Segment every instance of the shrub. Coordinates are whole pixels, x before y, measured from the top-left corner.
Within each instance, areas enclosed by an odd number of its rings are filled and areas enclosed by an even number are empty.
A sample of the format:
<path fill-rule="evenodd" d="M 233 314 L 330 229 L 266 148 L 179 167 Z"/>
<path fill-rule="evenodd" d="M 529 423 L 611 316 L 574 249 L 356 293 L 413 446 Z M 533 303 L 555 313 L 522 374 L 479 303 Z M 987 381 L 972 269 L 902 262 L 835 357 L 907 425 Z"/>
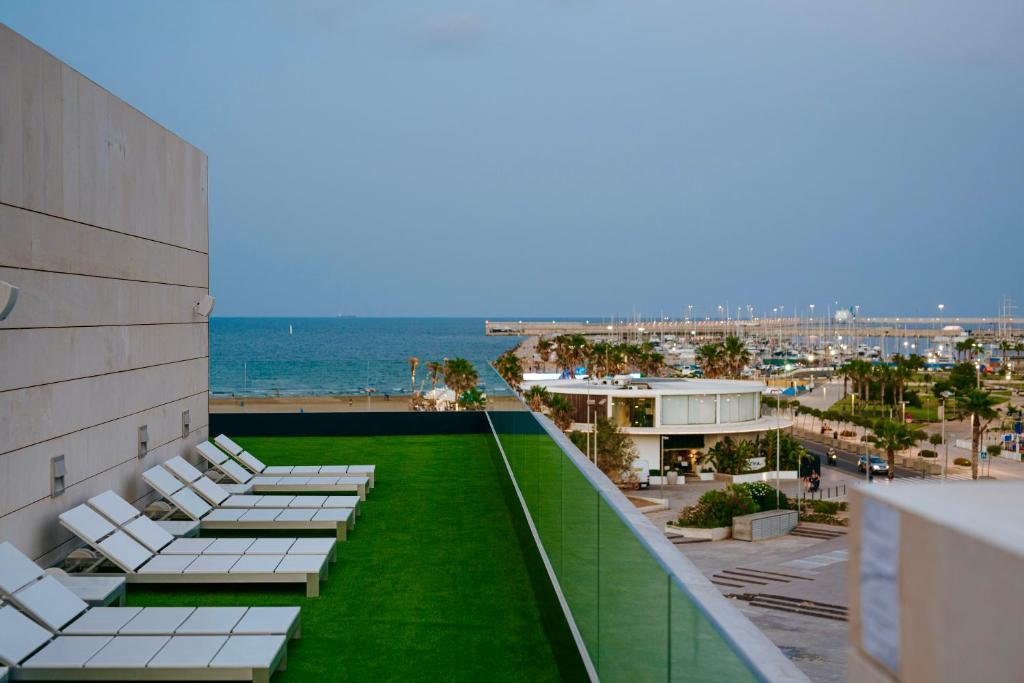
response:
<path fill-rule="evenodd" d="M 829 514 L 815 513 L 804 513 L 801 517 L 801 521 L 813 523 L 826 524 L 840 526 L 848 526 L 849 522 L 848 518 L 839 518 Z"/>
<path fill-rule="evenodd" d="M 933 445 L 937 446 L 943 444 L 943 439 L 942 434 L 938 433 L 933 433 L 929 438 L 929 442 Z"/>
<path fill-rule="evenodd" d="M 766 511 L 776 509 L 776 489 L 772 486 L 764 482 L 753 482 L 755 483 L 733 485 L 737 488 L 741 488 L 745 489 L 758 507 L 758 511 Z M 785 494 L 778 491 L 780 509 L 789 509 L 791 506 L 789 500 Z"/>
<path fill-rule="evenodd" d="M 842 509 L 845 509 L 845 503 L 833 501 L 813 500 L 809 500 L 805 502 L 805 507 L 816 513 L 828 515 L 833 515 Z"/>
<path fill-rule="evenodd" d="M 971 462 L 968 458 L 959 457 L 954 459 L 954 464 L 960 466 L 969 467 L 971 466 Z"/>
<path fill-rule="evenodd" d="M 919 451 L 919 456 L 925 458 L 936 458 L 939 454 L 937 452 L 929 449 L 923 449 Z"/>
<path fill-rule="evenodd" d="M 989 456 L 994 458 L 999 456 L 1002 450 L 1000 446 L 994 444 L 987 446 L 986 450 Z"/>
<path fill-rule="evenodd" d="M 733 516 L 740 516 L 754 513 L 759 511 L 756 504 L 747 489 L 741 486 L 729 486 L 722 490 L 711 490 L 704 493 L 696 505 L 684 508 L 678 521 L 678 525 L 686 527 L 709 528 L 731 526 Z"/>

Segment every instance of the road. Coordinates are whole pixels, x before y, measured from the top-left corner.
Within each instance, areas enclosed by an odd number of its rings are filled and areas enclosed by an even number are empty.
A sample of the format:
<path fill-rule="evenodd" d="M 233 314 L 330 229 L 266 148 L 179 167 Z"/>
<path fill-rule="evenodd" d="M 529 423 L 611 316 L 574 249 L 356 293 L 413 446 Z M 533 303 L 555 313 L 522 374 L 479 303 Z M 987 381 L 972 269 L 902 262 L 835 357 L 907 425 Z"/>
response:
<path fill-rule="evenodd" d="M 855 453 L 836 447 L 837 463 L 835 468 L 842 472 L 863 478 L 865 474 L 858 470 L 857 463 L 860 456 Z M 828 447 L 811 441 L 797 438 L 809 452 L 821 456 L 822 469 L 831 467 L 827 464 L 827 453 Z M 894 468 L 895 478 L 922 478 L 921 471 L 897 466 Z"/>

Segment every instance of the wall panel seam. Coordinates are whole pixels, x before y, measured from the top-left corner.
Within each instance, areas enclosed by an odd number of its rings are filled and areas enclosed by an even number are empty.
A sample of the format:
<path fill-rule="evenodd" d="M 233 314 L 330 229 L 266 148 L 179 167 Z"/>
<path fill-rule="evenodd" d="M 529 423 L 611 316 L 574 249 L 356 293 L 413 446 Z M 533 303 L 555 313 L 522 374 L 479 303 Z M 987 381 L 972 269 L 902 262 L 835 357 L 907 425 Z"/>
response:
<path fill-rule="evenodd" d="M 97 229 L 162 245 L 172 247 L 191 252 L 208 256 L 208 252 L 180 245 L 115 229 L 94 224 L 71 218 L 50 213 L 27 207 L 0 201 L 0 205 L 7 206 L 12 208 L 50 217 L 55 219 L 62 220 Z M 208 225 L 207 227 L 207 237 L 208 235 Z"/>
<path fill-rule="evenodd" d="M 74 277 L 88 278 L 115 281 L 137 283 L 152 284 L 175 287 L 182 287 L 194 289 L 208 289 L 208 284 L 199 284 L 197 285 L 182 283 L 167 282 L 155 280 L 146 280 L 120 277 L 78 273 L 68 271 L 34 268 L 0 264 L 0 268 L 20 271 L 62 275 Z"/>
<path fill-rule="evenodd" d="M 0 395 L 15 391 L 19 391 L 32 389 L 87 379 L 91 379 L 144 370 L 209 358 L 209 354 L 197 356 L 146 365 L 118 370 L 113 370 L 105 372 L 62 379 L 33 385 L 29 385 L 7 389 L 0 389 Z"/>
<path fill-rule="evenodd" d="M 103 323 L 68 325 L 57 325 L 17 326 L 5 326 L 0 329 L 0 333 L 7 330 L 36 330 L 59 329 L 86 329 L 108 327 L 112 328 L 133 327 L 138 327 L 162 325 L 209 325 L 208 320 L 202 320 L 200 321 L 164 321 L 132 323 Z"/>
<path fill-rule="evenodd" d="M 166 402 L 144 408 L 135 412 L 124 415 L 55 436 L 0 453 L 0 457 L 4 457 L 13 453 L 74 434 L 82 432 L 92 428 L 112 423 L 126 418 L 135 416 L 150 410 L 162 407 L 184 400 L 209 393 L 208 387 L 207 389 L 188 395 L 175 398 Z"/>
<path fill-rule="evenodd" d="M 136 456 L 132 456 L 131 458 L 118 462 L 113 465 L 70 484 L 64 490 L 65 492 L 78 485 L 103 474 L 136 460 L 141 460 Z M 3 515 L 0 515 L 0 520 L 19 511 L 45 500 L 52 498 L 52 496 L 45 496 L 27 503 Z M 178 441 L 185 441 L 181 436 L 158 445 L 154 446 L 151 450 L 155 450 Z M 189 436 L 204 429 L 208 429 L 208 424 L 198 426 L 189 433 Z"/>

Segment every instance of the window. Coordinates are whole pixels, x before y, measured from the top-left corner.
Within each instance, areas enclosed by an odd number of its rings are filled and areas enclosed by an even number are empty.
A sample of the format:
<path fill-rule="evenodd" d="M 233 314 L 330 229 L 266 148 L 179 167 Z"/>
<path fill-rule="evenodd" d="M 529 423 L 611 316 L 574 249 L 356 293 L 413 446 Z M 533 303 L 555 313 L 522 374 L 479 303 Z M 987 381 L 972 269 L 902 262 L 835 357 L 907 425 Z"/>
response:
<path fill-rule="evenodd" d="M 613 415 L 613 420 L 619 427 L 654 427 L 654 398 L 625 398 L 613 397 L 612 401 Z"/>
<path fill-rule="evenodd" d="M 727 394 L 721 396 L 721 422 L 724 423 L 747 421 L 756 419 L 757 413 L 757 394 L 753 393 L 746 393 L 742 394 Z"/>
<path fill-rule="evenodd" d="M 711 424 L 716 423 L 715 408 L 715 395 L 680 395 L 675 396 L 662 396 L 662 425 Z"/>

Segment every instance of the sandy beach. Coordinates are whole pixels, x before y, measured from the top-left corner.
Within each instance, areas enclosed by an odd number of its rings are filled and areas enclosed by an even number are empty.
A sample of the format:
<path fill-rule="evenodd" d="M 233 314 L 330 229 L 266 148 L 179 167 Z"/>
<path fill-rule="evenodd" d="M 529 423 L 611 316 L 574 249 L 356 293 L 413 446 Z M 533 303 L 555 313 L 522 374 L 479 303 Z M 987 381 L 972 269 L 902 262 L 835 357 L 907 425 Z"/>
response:
<path fill-rule="evenodd" d="M 212 413 L 270 413 L 293 412 L 403 412 L 409 410 L 409 396 L 391 396 L 387 398 L 379 395 L 368 398 L 363 396 L 319 396 L 210 398 L 208 410 Z M 518 401 L 510 396 L 488 397 L 487 407 L 494 410 L 513 409 L 518 405 Z"/>

